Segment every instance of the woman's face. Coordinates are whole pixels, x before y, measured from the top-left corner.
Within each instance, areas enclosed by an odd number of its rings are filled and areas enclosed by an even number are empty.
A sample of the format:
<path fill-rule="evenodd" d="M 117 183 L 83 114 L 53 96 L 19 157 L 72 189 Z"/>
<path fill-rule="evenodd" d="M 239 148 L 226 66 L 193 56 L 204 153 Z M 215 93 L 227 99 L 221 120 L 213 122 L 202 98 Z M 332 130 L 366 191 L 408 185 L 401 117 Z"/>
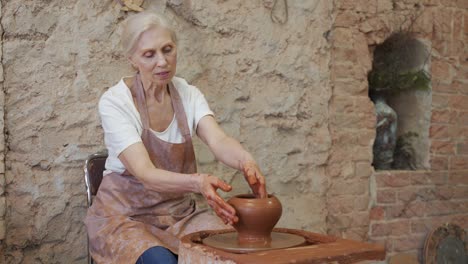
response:
<path fill-rule="evenodd" d="M 133 65 L 138 69 L 143 79 L 154 83 L 159 86 L 167 85 L 175 74 L 177 61 L 177 51 L 176 46 L 172 39 L 170 32 L 166 29 L 162 27 L 154 27 L 144 32 L 137 43 L 134 52 L 129 59 Z"/>

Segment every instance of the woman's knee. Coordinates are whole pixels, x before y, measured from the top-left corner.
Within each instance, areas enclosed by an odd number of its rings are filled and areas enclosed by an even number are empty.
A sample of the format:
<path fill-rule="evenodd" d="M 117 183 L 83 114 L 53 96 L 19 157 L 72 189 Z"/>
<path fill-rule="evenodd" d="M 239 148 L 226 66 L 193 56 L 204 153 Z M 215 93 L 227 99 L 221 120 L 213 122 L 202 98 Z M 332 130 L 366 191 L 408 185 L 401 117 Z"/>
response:
<path fill-rule="evenodd" d="M 177 262 L 177 255 L 176 255 L 166 248 L 161 246 L 156 246 L 148 249 L 139 257 L 137 262 L 135 263 L 138 264 L 176 264 Z"/>

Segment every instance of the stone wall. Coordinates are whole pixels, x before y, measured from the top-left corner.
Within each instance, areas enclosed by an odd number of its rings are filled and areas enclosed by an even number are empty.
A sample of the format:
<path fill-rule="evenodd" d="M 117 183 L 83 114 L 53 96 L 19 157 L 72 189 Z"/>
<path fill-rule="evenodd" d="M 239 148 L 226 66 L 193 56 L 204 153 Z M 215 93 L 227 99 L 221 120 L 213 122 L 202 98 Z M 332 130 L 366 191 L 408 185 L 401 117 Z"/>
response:
<path fill-rule="evenodd" d="M 360 5 L 356 5 L 350 1 L 335 1 L 335 16 L 333 29 L 330 34 L 332 45 L 331 78 L 332 96 L 329 104 L 330 114 L 330 121 L 329 125 L 332 138 L 332 146 L 328 162 L 327 171 L 331 183 L 327 193 L 327 206 L 329 213 L 327 217 L 328 233 L 351 239 L 366 240 L 369 222 L 369 209 L 370 197 L 369 180 L 373 170 L 371 165 L 372 159 L 372 146 L 375 135 L 375 120 L 374 107 L 368 96 L 367 73 L 371 68 L 371 58 L 368 48 L 366 36 L 360 32 L 358 16 L 374 12 L 375 6 L 364 2 Z"/>
<path fill-rule="evenodd" d="M 331 84 L 333 92 L 330 107 L 330 125 L 333 142 L 329 169 L 332 183 L 328 198 L 329 209 L 328 224 L 331 233 L 354 238 L 368 239 L 387 245 L 388 258 L 401 253 L 407 253 L 420 258 L 424 240 L 430 230 L 444 223 L 453 222 L 468 230 L 468 169 L 466 145 L 468 123 L 466 118 L 468 101 L 466 90 L 468 82 L 467 46 L 468 36 L 468 6 L 466 1 L 418 1 L 412 0 L 394 1 L 381 0 L 377 1 L 336 1 L 333 37 Z M 427 45 L 431 53 L 432 93 L 432 114 L 429 131 L 430 146 L 430 171 L 392 171 L 374 172 L 370 164 L 372 160 L 373 128 L 373 110 L 367 96 L 366 73 L 371 69 L 372 53 L 374 46 L 381 43 L 393 32 L 409 27 L 412 15 L 417 18 L 411 29 L 421 41 Z"/>
<path fill-rule="evenodd" d="M 4 162 L 5 144 L 4 145 L 5 139 L 5 133 L 3 133 L 4 129 L 4 95 L 3 84 L 4 80 L 3 71 L 3 65 L 0 64 L 0 88 L 1 86 L 0 93 L 0 131 L 2 131 L 0 134 L 0 241 L 4 240 L 6 233 L 5 213 L 6 209 L 5 184 L 5 166 Z M 0 58 L 2 58 L 2 53 L 3 49 L 2 46 L 3 44 L 0 40 Z M 2 16 L 2 4 L 0 1 L 0 20 Z M 0 23 L 0 36 L 4 35 L 3 34 L 3 29 Z M 0 261 L 2 261 L 2 257 L 0 257 Z"/>
<path fill-rule="evenodd" d="M 103 148 L 102 131 L 97 113 L 97 103 L 100 95 L 123 75 L 130 75 L 131 71 L 119 49 L 119 23 L 128 15 L 120 11 L 117 1 L 12 1 L 2 1 L 3 55 L 2 63 L 5 70 L 5 123 L 7 131 L 6 174 L 6 235 L 3 241 L 5 263 L 86 263 L 86 231 L 82 222 L 87 210 L 82 168 L 84 159 L 90 154 Z M 284 205 L 284 214 L 280 224 L 284 226 L 326 232 L 326 210 L 325 197 L 328 181 L 325 169 L 331 143 L 328 127 L 328 102 L 330 98 L 329 78 L 330 44 L 323 35 L 331 28 L 332 4 L 327 1 L 288 1 L 288 7 L 277 1 L 176 1 L 148 1 L 144 8 L 156 8 L 174 21 L 179 37 L 179 55 L 178 74 L 199 87 L 205 94 L 221 125 L 228 133 L 241 141 L 255 156 L 267 177 L 269 191 L 279 196 Z M 207 149 L 197 142 L 197 152 L 201 171 L 215 174 L 232 183 L 236 193 L 248 191 L 242 175 L 217 163 Z"/>
<path fill-rule="evenodd" d="M 116 51 L 118 44 L 115 34 L 116 23 L 120 15 L 118 8 L 109 1 L 92 2 L 88 1 L 28 1 L 3 1 L 2 24 L 5 31 L 3 37 L 3 55 L 5 102 L 5 124 L 7 133 L 6 172 L 7 213 L 5 247 L 6 263 L 59 263 L 86 262 L 85 228 L 82 222 L 86 209 L 82 168 L 84 160 L 88 154 L 102 149 L 102 132 L 96 109 L 96 103 L 101 93 L 125 72 L 124 62 L 120 61 Z"/>
<path fill-rule="evenodd" d="M 403 252 L 407 253 L 420 254 L 426 236 L 431 229 L 446 223 L 455 223 L 468 230 L 468 158 L 466 148 L 466 143 L 468 135 L 467 109 L 468 101 L 467 93 L 468 77 L 468 65 L 467 61 L 468 49 L 468 3 L 464 1 L 429 1 L 422 7 L 423 12 L 416 26 L 419 37 L 429 42 L 432 46 L 432 115 L 429 133 L 431 142 L 430 157 L 431 170 L 419 172 L 405 172 L 377 173 L 375 177 L 377 189 L 377 194 L 373 210 L 384 212 L 373 219 L 370 234 L 373 239 L 384 241 L 389 251 L 393 253 Z"/>

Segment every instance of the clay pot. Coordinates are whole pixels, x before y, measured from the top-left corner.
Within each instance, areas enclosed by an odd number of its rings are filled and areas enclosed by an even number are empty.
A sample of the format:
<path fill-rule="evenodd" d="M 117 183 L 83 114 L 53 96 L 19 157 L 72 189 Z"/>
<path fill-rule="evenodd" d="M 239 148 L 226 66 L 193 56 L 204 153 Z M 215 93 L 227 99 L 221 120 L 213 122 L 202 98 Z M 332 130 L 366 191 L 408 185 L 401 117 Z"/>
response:
<path fill-rule="evenodd" d="M 254 195 L 248 194 L 240 194 L 242 195 L 237 195 L 228 200 L 228 203 L 233 206 L 239 219 L 237 223 L 233 225 L 238 233 L 238 244 L 268 244 L 271 240 L 271 234 L 272 230 L 281 217 L 282 211 L 282 206 L 279 200 L 274 195 L 268 195 L 268 198 L 255 198 Z"/>

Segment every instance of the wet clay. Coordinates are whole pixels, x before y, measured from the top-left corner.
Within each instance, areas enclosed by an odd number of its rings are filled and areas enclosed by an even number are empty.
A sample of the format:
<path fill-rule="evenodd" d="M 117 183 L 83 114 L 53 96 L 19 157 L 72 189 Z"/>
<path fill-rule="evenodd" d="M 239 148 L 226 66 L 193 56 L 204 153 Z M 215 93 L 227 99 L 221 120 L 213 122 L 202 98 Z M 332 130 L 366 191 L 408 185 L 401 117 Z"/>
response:
<path fill-rule="evenodd" d="M 256 198 L 252 195 L 248 194 L 236 195 L 227 201 L 232 206 L 233 206 L 239 219 L 239 221 L 233 225 L 237 232 L 237 240 L 240 246 L 259 247 L 268 247 L 272 240 L 271 233 L 274 227 L 281 217 L 282 211 L 282 206 L 279 200 L 274 196 L 269 194 L 267 198 Z"/>

